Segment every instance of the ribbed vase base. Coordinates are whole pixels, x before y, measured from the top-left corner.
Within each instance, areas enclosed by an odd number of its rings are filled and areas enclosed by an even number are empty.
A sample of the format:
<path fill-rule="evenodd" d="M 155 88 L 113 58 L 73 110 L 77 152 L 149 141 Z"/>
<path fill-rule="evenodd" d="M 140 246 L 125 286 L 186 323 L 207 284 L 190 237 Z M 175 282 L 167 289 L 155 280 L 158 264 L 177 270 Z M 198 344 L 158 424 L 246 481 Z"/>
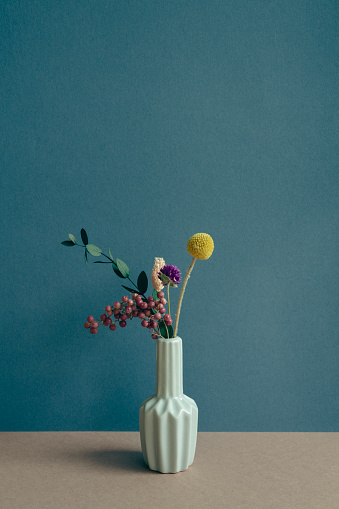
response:
<path fill-rule="evenodd" d="M 189 469 L 193 462 L 190 465 L 182 467 L 178 470 L 163 470 L 152 468 L 151 469 L 147 463 L 146 464 L 150 469 L 150 470 L 161 473 L 166 474 L 173 474 L 183 472 Z"/>
<path fill-rule="evenodd" d="M 198 417 L 198 409 L 196 403 L 190 398 L 185 395 L 175 398 L 158 398 L 154 395 L 145 400 L 140 408 L 139 414 L 140 436 L 141 444 L 144 460 L 151 470 L 163 473 L 176 473 L 187 470 L 193 462 L 196 448 Z"/>

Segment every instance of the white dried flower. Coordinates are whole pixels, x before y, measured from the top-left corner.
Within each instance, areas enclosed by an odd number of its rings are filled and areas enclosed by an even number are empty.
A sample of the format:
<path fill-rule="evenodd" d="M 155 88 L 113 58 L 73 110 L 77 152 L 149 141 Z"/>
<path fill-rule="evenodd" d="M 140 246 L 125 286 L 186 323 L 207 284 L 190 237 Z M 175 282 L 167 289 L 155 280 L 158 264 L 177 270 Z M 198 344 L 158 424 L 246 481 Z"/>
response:
<path fill-rule="evenodd" d="M 164 259 L 159 257 L 155 257 L 154 267 L 153 267 L 151 279 L 154 288 L 157 292 L 161 291 L 164 287 L 161 280 L 159 279 L 158 274 L 161 268 L 165 266 L 165 263 Z"/>

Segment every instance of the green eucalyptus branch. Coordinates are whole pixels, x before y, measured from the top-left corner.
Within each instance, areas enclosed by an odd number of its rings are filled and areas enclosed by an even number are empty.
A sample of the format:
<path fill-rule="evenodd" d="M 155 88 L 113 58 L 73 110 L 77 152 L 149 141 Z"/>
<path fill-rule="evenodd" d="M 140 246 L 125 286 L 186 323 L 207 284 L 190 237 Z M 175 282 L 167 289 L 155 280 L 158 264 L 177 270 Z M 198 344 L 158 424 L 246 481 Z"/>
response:
<path fill-rule="evenodd" d="M 111 264 L 114 271 L 118 277 L 129 280 L 135 288 L 135 290 L 124 285 L 120 285 L 131 293 L 136 293 L 141 296 L 144 302 L 148 302 L 148 298 L 145 296 L 148 286 L 148 279 L 144 270 L 139 275 L 136 283 L 131 279 L 129 267 L 121 260 L 117 258 L 115 261 L 109 247 L 108 250 L 108 255 L 101 250 L 98 246 L 89 243 L 87 234 L 85 230 L 81 228 L 81 237 L 83 244 L 77 243 L 75 237 L 71 234 L 69 234 L 69 240 L 64 241 L 61 243 L 65 246 L 70 247 L 76 246 L 84 248 L 85 258 L 86 265 L 88 263 L 87 258 L 88 253 L 89 254 L 96 257 L 104 256 L 108 261 L 104 261 L 98 260 L 93 263 L 102 263 Z M 167 338 L 173 337 L 173 329 L 171 325 L 167 326 L 166 322 L 162 319 L 158 321 L 157 334 L 164 339 Z M 151 320 L 153 315 L 157 312 L 154 308 L 150 309 L 151 314 L 149 318 L 145 317 L 147 321 Z M 175 286 L 168 277 L 168 293 L 169 291 L 169 286 Z M 153 289 L 153 298 L 156 299 L 157 295 L 157 291 Z M 95 334 L 98 329 L 94 326 Z M 170 307 L 169 300 L 169 292 L 168 295 L 168 304 Z M 89 324 L 85 324 L 86 327 L 91 325 Z"/>
<path fill-rule="evenodd" d="M 109 255 L 105 254 L 101 249 L 93 244 L 88 244 L 88 237 L 86 231 L 83 229 L 81 229 L 81 237 L 84 244 L 80 244 L 76 242 L 76 238 L 71 234 L 69 234 L 69 240 L 63 241 L 61 244 L 68 247 L 76 246 L 81 247 L 85 249 L 85 260 L 87 264 L 87 253 L 93 256 L 103 256 L 109 260 L 109 262 L 97 261 L 93 263 L 111 263 L 114 271 L 119 277 L 126 279 L 130 281 L 137 291 L 137 293 L 144 297 L 145 300 L 147 300 L 145 293 L 147 289 L 148 285 L 147 277 L 144 271 L 140 274 L 138 279 L 138 284 L 135 284 L 130 277 L 130 273 L 129 269 L 125 263 L 118 259 L 117 258 L 117 263 L 114 259 L 109 248 Z M 122 286 L 126 289 L 125 285 L 120 285 Z M 139 283 L 139 279 L 140 277 L 140 285 Z"/>

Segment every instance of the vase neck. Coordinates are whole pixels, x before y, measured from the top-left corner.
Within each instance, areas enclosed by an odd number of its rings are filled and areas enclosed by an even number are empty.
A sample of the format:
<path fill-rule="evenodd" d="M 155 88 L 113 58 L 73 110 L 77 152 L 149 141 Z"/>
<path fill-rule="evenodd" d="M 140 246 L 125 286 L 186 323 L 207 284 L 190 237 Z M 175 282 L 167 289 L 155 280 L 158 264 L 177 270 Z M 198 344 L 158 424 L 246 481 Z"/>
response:
<path fill-rule="evenodd" d="M 181 338 L 177 337 L 175 338 L 165 339 L 159 338 L 157 339 L 156 348 L 156 393 L 157 397 L 177 397 L 183 395 L 183 375 L 182 352 L 182 342 Z"/>

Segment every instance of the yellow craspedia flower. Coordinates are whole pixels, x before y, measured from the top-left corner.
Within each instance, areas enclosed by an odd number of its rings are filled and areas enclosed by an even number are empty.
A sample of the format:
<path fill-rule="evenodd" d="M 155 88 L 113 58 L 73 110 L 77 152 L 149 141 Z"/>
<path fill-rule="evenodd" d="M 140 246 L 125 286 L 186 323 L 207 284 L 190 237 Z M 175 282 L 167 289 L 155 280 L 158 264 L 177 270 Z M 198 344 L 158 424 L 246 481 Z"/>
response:
<path fill-rule="evenodd" d="M 213 240 L 211 236 L 205 233 L 197 233 L 190 238 L 187 244 L 187 249 L 188 253 L 192 255 L 192 256 L 201 260 L 205 260 L 209 258 L 212 254 L 214 249 L 214 244 Z"/>

